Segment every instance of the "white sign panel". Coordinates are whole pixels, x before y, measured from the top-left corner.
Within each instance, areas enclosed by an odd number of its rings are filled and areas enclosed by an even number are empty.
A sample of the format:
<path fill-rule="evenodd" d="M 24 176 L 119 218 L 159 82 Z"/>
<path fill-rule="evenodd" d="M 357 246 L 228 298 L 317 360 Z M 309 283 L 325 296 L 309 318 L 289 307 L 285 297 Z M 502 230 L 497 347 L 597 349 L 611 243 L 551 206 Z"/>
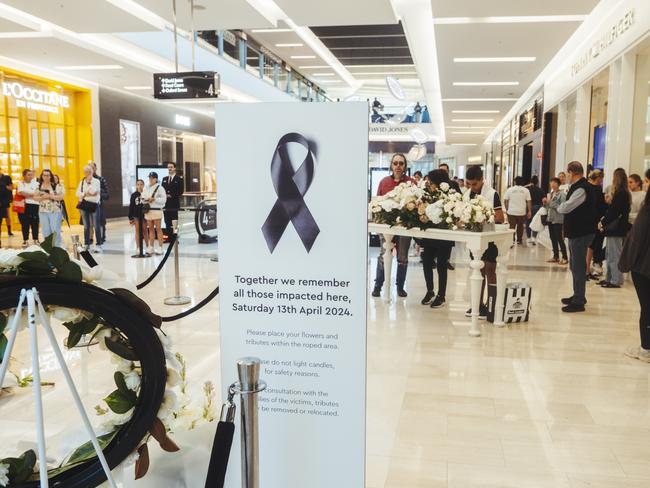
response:
<path fill-rule="evenodd" d="M 367 199 L 368 122 L 366 103 L 293 103 L 223 104 L 216 105 L 216 125 L 222 385 L 224 389 L 237 378 L 235 363 L 239 357 L 256 356 L 262 360 L 261 377 L 269 386 L 260 397 L 260 487 L 265 488 L 364 488 L 365 457 L 365 393 L 366 363 Z M 239 436 L 236 432 L 226 486 L 240 486 Z"/>

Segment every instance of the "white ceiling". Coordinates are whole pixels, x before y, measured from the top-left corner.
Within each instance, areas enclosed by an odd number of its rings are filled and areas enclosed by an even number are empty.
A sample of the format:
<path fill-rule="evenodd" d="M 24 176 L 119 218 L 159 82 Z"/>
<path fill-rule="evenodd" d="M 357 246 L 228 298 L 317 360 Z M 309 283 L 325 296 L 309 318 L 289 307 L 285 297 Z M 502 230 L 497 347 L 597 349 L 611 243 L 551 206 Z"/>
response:
<path fill-rule="evenodd" d="M 21 24 L 13 22 L 7 19 L 0 18 L 0 32 L 21 32 L 30 31 L 30 29 L 26 27 Z"/>
<path fill-rule="evenodd" d="M 303 26 L 327 26 L 395 23 L 396 21 L 390 0 L 336 0 L 320 1 L 298 0 L 275 0 L 276 4 L 297 24 Z"/>
<path fill-rule="evenodd" d="M 157 30 L 157 28 L 143 21 L 124 10 L 104 0 L 1 0 L 5 4 L 75 32 L 82 33 L 138 32 L 140 31 Z"/>
<path fill-rule="evenodd" d="M 507 0 L 431 0 L 434 17 L 493 17 L 498 16 L 577 15 L 588 14 L 597 4 L 598 0 Z"/>

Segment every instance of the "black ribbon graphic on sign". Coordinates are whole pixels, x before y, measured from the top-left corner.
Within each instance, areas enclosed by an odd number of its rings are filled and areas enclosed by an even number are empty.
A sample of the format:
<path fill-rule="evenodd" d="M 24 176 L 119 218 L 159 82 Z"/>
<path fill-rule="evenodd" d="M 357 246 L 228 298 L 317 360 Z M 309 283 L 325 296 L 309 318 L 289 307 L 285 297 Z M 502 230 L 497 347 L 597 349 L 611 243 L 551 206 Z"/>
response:
<path fill-rule="evenodd" d="M 292 222 L 306 250 L 310 251 L 320 231 L 303 198 L 312 183 L 314 172 L 315 145 L 299 133 L 287 133 L 280 139 L 274 152 L 271 164 L 271 178 L 278 198 L 262 227 L 262 231 L 271 254 L 280 240 L 290 221 Z M 298 169 L 294 172 L 287 148 L 289 143 L 298 143 L 307 149 L 307 155 Z"/>

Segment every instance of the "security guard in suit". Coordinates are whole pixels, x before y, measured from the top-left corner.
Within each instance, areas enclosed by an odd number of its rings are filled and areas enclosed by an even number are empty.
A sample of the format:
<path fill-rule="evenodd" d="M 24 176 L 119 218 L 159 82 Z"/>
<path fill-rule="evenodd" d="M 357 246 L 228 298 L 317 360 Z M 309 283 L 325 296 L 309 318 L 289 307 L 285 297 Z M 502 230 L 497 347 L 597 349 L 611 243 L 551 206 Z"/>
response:
<path fill-rule="evenodd" d="M 167 200 L 164 209 L 164 214 L 165 228 L 163 231 L 165 235 L 170 236 L 173 234 L 173 220 L 178 220 L 178 211 L 180 207 L 180 198 L 184 191 L 184 184 L 183 177 L 176 173 L 176 164 L 170 161 L 167 165 L 169 175 L 163 178 L 162 182 L 162 186 L 166 192 L 167 196 Z"/>

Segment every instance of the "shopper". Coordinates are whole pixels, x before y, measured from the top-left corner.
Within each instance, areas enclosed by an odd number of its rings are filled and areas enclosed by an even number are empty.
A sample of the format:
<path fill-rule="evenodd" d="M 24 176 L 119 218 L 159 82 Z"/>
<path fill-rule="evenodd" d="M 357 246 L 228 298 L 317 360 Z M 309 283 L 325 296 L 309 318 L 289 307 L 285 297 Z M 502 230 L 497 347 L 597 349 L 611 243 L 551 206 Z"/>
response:
<path fill-rule="evenodd" d="M 537 232 L 532 231 L 530 227 L 532 219 L 543 206 L 544 193 L 539 186 L 539 180 L 537 175 L 534 175 L 526 186 L 530 194 L 532 208 L 531 215 L 526 220 L 526 231 L 527 237 L 531 242 L 532 245 L 536 245 Z"/>
<path fill-rule="evenodd" d="M 650 169 L 645 172 L 646 188 L 646 197 L 627 239 L 624 244 L 618 268 L 620 272 L 625 273 L 630 272 L 637 294 L 641 310 L 639 322 L 640 330 L 641 345 L 627 350 L 626 356 L 650 363 L 650 251 L 650 194 L 648 187 L 650 180 Z"/>
<path fill-rule="evenodd" d="M 95 218 L 93 225 L 100 227 L 100 236 L 101 240 L 96 244 L 102 245 L 105 243 L 106 237 L 106 225 L 105 204 L 110 198 L 107 180 L 97 173 L 97 164 L 93 162 L 91 163 L 93 170 L 93 177 L 99 181 L 100 185 L 100 199 L 98 202 L 97 210 L 95 213 Z"/>
<path fill-rule="evenodd" d="M 140 179 L 136 179 L 136 191 L 131 194 L 128 215 L 129 223 L 134 226 L 135 232 L 135 238 L 137 254 L 139 255 L 141 251 L 140 245 L 141 241 L 140 236 L 144 230 L 141 225 L 143 216 L 142 209 L 142 201 L 141 197 L 144 190 L 144 181 Z"/>
<path fill-rule="evenodd" d="M 628 183 L 631 194 L 631 199 L 630 222 L 634 222 L 635 219 L 639 211 L 645 200 L 646 193 L 643 189 L 643 183 L 640 176 L 637 174 L 631 174 L 628 179 Z"/>
<path fill-rule="evenodd" d="M 564 239 L 563 230 L 564 216 L 557 211 L 558 207 L 566 201 L 566 194 L 560 190 L 560 182 L 559 178 L 551 178 L 550 183 L 550 192 L 543 202 L 547 209 L 547 222 L 552 245 L 553 255 L 552 259 L 548 260 L 549 263 L 558 263 L 565 266 L 568 262 L 567 255 L 567 251 Z"/>
<path fill-rule="evenodd" d="M 13 197 L 13 183 L 11 177 L 8 175 L 3 173 L 0 166 L 0 234 L 1 232 L 2 221 L 5 219 L 9 237 L 13 235 L 11 228 L 11 221 L 9 211 Z"/>
<path fill-rule="evenodd" d="M 434 239 L 422 239 L 420 244 L 423 249 L 422 254 L 422 260 L 423 270 L 427 291 L 424 297 L 421 301 L 421 305 L 430 305 L 431 308 L 439 308 L 443 306 L 446 300 L 446 296 L 448 265 L 453 242 Z M 437 190 L 442 183 L 449 183 L 449 178 L 448 173 L 439 169 L 431 171 L 428 175 L 428 185 L 431 190 Z M 433 276 L 434 260 L 436 260 L 436 268 L 438 276 L 438 294 L 435 293 Z"/>
<path fill-rule="evenodd" d="M 502 209 L 501 200 L 498 193 L 485 182 L 483 172 L 480 166 L 476 165 L 469 168 L 466 173 L 466 183 L 468 186 L 468 190 L 463 197 L 465 201 L 469 201 L 480 194 L 486 202 L 493 207 L 495 214 L 495 223 L 499 224 L 504 222 L 504 215 Z M 486 284 L 496 286 L 496 260 L 498 256 L 498 249 L 494 243 L 490 242 L 487 249 L 483 254 L 481 258 L 484 264 L 481 272 L 484 279 L 482 286 L 481 297 L 479 311 L 479 319 L 483 320 L 487 319 L 488 307 L 484 304 L 483 297 Z M 466 316 L 471 316 L 471 308 L 466 312 Z"/>
<path fill-rule="evenodd" d="M 45 169 L 41 173 L 37 192 L 34 196 L 34 200 L 39 202 L 39 219 L 42 229 L 43 239 L 55 233 L 54 246 L 61 247 L 62 238 L 61 233 L 62 215 L 61 206 L 64 196 L 64 190 L 63 185 L 57 185 L 54 181 L 53 174 L 49 169 Z"/>
<path fill-rule="evenodd" d="M 141 198 L 144 205 L 143 209 L 145 222 L 148 230 L 147 235 L 147 254 L 162 254 L 162 247 L 163 237 L 161 227 L 161 221 L 163 217 L 163 211 L 167 198 L 166 192 L 158 182 L 158 174 L 155 172 L 150 172 L 148 176 L 149 181 L 149 185 L 142 193 Z M 154 245 L 157 237 L 158 244 Z"/>
<path fill-rule="evenodd" d="M 461 193 L 461 189 L 458 183 L 455 179 L 451 179 L 447 182 L 451 189 L 455 190 L 456 192 Z M 450 179 L 451 177 L 450 170 L 448 163 L 439 163 L 439 169 L 445 171 Z M 455 269 L 454 265 L 448 260 L 447 267 L 449 271 L 454 271 Z M 455 243 L 452 242 L 451 248 L 455 247 Z M 435 259 L 433 265 L 435 269 L 436 266 Z"/>
<path fill-rule="evenodd" d="M 520 176 L 516 176 L 513 187 L 508 188 L 504 196 L 504 206 L 508 217 L 508 221 L 510 225 L 510 229 L 515 229 L 516 244 L 523 245 L 523 241 L 524 227 L 526 223 L 526 219 L 530 219 L 532 210 L 531 197 L 529 190 L 523 186 L 524 179 Z"/>
<path fill-rule="evenodd" d="M 558 174 L 557 178 L 558 177 L 560 181 L 560 190 L 566 192 L 564 193 L 568 193 L 571 184 L 567 183 L 566 173 L 562 171 Z"/>
<path fill-rule="evenodd" d="M 561 311 L 568 313 L 581 312 L 585 311 L 586 297 L 586 255 L 589 244 L 593 241 L 596 228 L 596 208 L 593 187 L 588 184 L 584 176 L 584 170 L 582 164 L 576 160 L 568 164 L 568 172 L 571 185 L 567 196 L 567 200 L 558 207 L 558 212 L 564 215 L 564 232 L 569 241 L 570 265 L 573 281 L 573 296 L 561 299 L 564 306 Z"/>
<path fill-rule="evenodd" d="M 95 239 L 93 247 L 93 252 L 103 252 L 102 244 L 101 229 L 97 215 L 100 204 L 101 195 L 100 180 L 94 176 L 94 167 L 90 164 L 83 167 L 84 177 L 80 182 L 77 188 L 76 195 L 79 201 L 77 207 L 80 211 L 82 223 L 84 227 L 84 245 L 86 250 L 90 250 L 93 227 Z"/>
<path fill-rule="evenodd" d="M 614 170 L 612 186 L 612 200 L 603 218 L 599 223 L 599 230 L 603 233 L 607 240 L 606 245 L 606 261 L 607 267 L 605 280 L 598 283 L 604 288 L 620 288 L 624 280 L 623 276 L 618 269 L 618 264 L 622 251 L 623 241 L 630 228 L 629 218 L 631 205 L 631 196 L 628 186 L 628 179 L 624 169 L 620 168 Z"/>
<path fill-rule="evenodd" d="M 384 177 L 380 182 L 378 188 L 377 195 L 380 196 L 384 195 L 392 190 L 401 183 L 409 183 L 414 184 L 414 180 L 406 175 L 407 164 L 405 155 L 401 153 L 395 153 L 391 159 L 391 175 Z M 404 236 L 394 236 L 393 241 L 397 246 L 397 274 L 396 279 L 397 291 L 398 297 L 407 297 L 408 295 L 404 288 L 407 273 L 408 259 L 408 252 L 410 245 L 411 238 Z M 380 296 L 385 277 L 384 272 L 384 240 L 383 235 L 380 235 L 380 252 L 377 261 L 375 284 L 372 294 L 373 298 Z"/>
<path fill-rule="evenodd" d="M 26 169 L 22 173 L 23 177 L 22 181 L 18 183 L 17 193 L 23 198 L 25 204 L 23 213 L 19 214 L 23 239 L 23 249 L 28 246 L 29 235 L 31 230 L 33 244 L 38 245 L 39 225 L 39 210 L 40 206 L 35 197 L 38 192 L 39 182 L 34 178 L 33 173 L 30 169 Z"/>
<path fill-rule="evenodd" d="M 178 220 L 180 205 L 180 198 L 184 191 L 184 184 L 183 177 L 177 174 L 175 163 L 171 162 L 167 164 L 168 172 L 168 176 L 165 176 L 162 181 L 162 188 L 166 191 L 167 199 L 164 209 L 164 217 L 165 225 L 164 234 L 170 237 L 173 233 L 173 220 L 179 221 Z"/>
<path fill-rule="evenodd" d="M 413 177 L 414 182 L 419 185 L 422 180 L 423 176 L 422 172 L 418 170 L 414 172 Z"/>
<path fill-rule="evenodd" d="M 587 251 L 587 259 L 586 264 L 588 276 L 588 280 L 598 280 L 603 271 L 603 263 L 605 259 L 604 235 L 597 227 L 594 238 Z M 594 192 L 597 222 L 603 218 L 608 207 L 603 190 L 603 182 L 604 176 L 602 170 L 593 170 L 589 175 L 588 181 Z"/>

